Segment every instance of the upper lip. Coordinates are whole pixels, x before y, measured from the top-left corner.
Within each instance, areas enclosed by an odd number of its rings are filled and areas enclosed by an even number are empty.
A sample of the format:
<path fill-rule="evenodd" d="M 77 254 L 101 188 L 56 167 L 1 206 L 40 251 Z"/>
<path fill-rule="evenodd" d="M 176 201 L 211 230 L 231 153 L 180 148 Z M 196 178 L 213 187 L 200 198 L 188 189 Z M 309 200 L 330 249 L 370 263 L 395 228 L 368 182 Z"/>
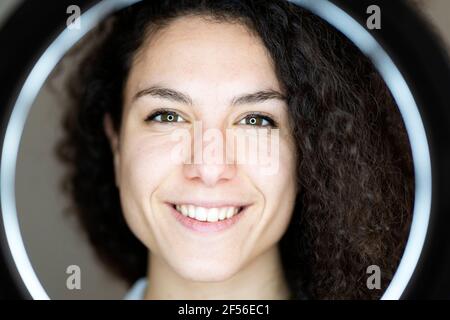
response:
<path fill-rule="evenodd" d="M 251 204 L 249 203 L 245 203 L 241 201 L 214 201 L 198 200 L 192 201 L 194 200 L 187 200 L 185 201 L 171 201 L 167 202 L 168 204 L 173 205 L 192 205 L 198 207 L 211 208 L 232 207 L 245 207 Z"/>

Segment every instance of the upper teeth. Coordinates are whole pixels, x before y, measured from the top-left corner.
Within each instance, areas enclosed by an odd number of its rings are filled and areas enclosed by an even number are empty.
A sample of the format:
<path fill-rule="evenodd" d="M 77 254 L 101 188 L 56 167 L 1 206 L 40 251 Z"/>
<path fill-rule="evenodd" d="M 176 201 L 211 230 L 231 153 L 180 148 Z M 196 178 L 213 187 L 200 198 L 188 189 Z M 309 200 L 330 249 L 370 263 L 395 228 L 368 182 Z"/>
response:
<path fill-rule="evenodd" d="M 201 221 L 215 222 L 219 220 L 222 220 L 230 218 L 236 214 L 239 210 L 239 207 L 230 207 L 212 208 L 208 208 L 200 207 L 192 205 L 176 205 L 176 210 L 180 212 L 185 216 L 189 216 L 191 218 Z"/>

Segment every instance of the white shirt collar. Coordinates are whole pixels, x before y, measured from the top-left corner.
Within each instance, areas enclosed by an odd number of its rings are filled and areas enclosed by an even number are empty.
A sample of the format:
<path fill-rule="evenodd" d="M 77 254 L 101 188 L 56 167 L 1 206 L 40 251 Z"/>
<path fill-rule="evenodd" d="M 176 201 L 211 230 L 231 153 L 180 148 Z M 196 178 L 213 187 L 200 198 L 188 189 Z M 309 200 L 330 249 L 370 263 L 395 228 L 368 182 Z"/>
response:
<path fill-rule="evenodd" d="M 145 292 L 145 291 L 147 287 L 147 279 L 144 277 L 137 280 L 126 294 L 123 299 L 126 300 L 144 300 Z"/>

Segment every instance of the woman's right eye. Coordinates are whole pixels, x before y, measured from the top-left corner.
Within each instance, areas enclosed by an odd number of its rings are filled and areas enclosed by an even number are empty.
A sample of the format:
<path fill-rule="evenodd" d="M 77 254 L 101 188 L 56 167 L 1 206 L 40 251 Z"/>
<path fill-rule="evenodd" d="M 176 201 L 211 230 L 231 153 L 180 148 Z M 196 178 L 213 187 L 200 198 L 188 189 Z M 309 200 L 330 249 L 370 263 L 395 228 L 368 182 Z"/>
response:
<path fill-rule="evenodd" d="M 172 123 L 181 122 L 185 122 L 187 121 L 183 118 L 177 113 L 173 111 L 166 111 L 162 110 L 164 111 L 157 111 L 147 117 L 146 122 L 153 121 L 164 123 L 165 122 Z"/>

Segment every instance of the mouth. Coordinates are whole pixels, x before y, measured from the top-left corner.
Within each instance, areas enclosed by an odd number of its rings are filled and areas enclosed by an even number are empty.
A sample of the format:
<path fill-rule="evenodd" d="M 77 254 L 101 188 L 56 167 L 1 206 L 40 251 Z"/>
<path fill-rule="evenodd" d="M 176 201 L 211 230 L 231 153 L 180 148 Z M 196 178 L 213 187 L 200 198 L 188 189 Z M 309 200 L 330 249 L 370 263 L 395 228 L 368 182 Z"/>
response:
<path fill-rule="evenodd" d="M 177 211 L 184 216 L 198 221 L 209 222 L 214 222 L 221 221 L 233 218 L 236 215 L 240 214 L 246 206 L 233 206 L 211 207 L 205 207 L 197 206 L 189 204 L 172 204 L 172 207 Z"/>
<path fill-rule="evenodd" d="M 249 205 L 237 205 L 239 206 L 230 205 L 214 207 L 209 206 L 207 207 L 199 206 L 191 204 L 180 204 L 168 203 L 172 210 L 171 210 L 177 220 L 183 225 L 189 229 L 205 233 L 215 232 L 227 229 L 240 220 Z"/>

